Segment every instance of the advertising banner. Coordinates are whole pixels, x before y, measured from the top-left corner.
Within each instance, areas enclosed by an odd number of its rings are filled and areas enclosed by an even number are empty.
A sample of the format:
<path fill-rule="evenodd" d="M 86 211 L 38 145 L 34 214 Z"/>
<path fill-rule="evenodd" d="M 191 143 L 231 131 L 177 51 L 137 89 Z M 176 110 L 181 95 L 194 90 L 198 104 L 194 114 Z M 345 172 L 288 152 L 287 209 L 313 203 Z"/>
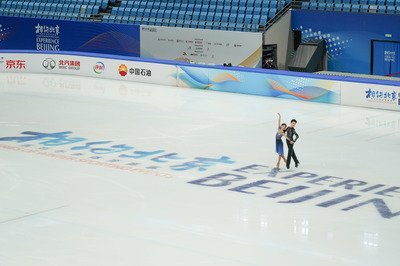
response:
<path fill-rule="evenodd" d="M 73 51 L 108 54 L 131 56 L 140 57 L 140 37 L 139 26 L 135 25 L 129 25 L 86 22 L 57 20 L 13 17 L 4 17 L 0 16 L 0 50 L 26 50 L 49 51 Z"/>
<path fill-rule="evenodd" d="M 178 66 L 178 86 L 201 89 L 229 92 L 250 94 L 264 96 L 308 101 L 340 104 L 340 82 L 337 81 L 294 76 L 264 73 L 233 71 L 228 68 L 225 70 L 208 68 L 188 67 Z"/>
<path fill-rule="evenodd" d="M 372 108 L 376 108 L 390 110 L 395 110 L 400 111 L 400 86 L 392 86 L 373 84 L 362 83 L 346 82 L 342 82 L 341 99 L 341 103 L 344 105 L 365 107 Z"/>
<path fill-rule="evenodd" d="M 234 66 L 257 67 L 261 67 L 262 49 L 262 33 L 244 32 L 239 32 L 186 28 L 152 26 L 140 26 L 141 57 L 146 58 L 153 58 L 207 64 L 214 64 L 221 65 L 230 63 Z"/>
<path fill-rule="evenodd" d="M 65 74 L 114 79 L 146 83 L 176 86 L 176 66 L 172 65 L 113 59 L 73 55 L 53 54 L 42 54 L 6 53 L 0 55 L 0 72 L 31 73 Z"/>
<path fill-rule="evenodd" d="M 400 111 L 400 86 L 396 86 L 396 83 L 390 82 L 386 84 L 374 84 L 372 80 L 348 81 L 341 79 L 315 78 L 309 74 L 300 75 L 282 71 L 267 71 L 236 68 L 218 68 L 161 62 L 148 62 L 126 58 L 96 57 L 92 55 L 87 55 L 52 53 L 0 53 L 0 72 L 15 73 L 34 73 L 63 74 L 146 83 L 216 91 L 238 93 L 314 102 L 329 103 Z M 76 87 L 75 83 L 63 82 L 63 86 Z M 11 82 L 21 82 L 18 80 L 11 80 Z"/>

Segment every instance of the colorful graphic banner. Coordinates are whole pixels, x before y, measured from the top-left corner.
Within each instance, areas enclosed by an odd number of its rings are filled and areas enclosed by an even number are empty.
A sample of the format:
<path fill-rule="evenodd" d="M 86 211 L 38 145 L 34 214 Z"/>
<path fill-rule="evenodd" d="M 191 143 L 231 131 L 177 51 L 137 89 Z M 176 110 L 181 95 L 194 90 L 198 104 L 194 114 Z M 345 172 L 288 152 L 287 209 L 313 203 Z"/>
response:
<path fill-rule="evenodd" d="M 201 89 L 205 89 L 228 92 L 241 93 L 263 96 L 309 101 L 316 102 L 333 103 L 340 104 L 340 83 L 332 80 L 316 79 L 294 76 L 265 73 L 261 73 L 243 72 L 226 69 L 226 70 L 208 68 L 190 67 L 179 66 L 177 80 L 178 86 Z"/>

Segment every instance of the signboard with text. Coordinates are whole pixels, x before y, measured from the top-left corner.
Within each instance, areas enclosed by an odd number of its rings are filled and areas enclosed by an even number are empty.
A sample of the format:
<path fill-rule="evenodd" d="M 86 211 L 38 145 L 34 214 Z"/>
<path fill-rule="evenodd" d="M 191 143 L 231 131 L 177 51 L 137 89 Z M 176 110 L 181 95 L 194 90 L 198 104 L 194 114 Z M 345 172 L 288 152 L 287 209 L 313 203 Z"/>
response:
<path fill-rule="evenodd" d="M 223 65 L 230 63 L 235 66 L 256 67 L 261 67 L 262 49 L 262 33 L 214 30 L 172 27 L 148 26 L 140 26 L 141 57 L 146 58 L 153 58 L 198 63 Z"/>

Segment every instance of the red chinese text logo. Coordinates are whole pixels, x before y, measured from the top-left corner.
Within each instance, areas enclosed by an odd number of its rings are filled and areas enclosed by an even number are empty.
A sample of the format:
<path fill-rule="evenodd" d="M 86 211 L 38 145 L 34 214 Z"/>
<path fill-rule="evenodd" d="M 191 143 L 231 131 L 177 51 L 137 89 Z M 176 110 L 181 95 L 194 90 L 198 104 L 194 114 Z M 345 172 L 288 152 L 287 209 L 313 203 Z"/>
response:
<path fill-rule="evenodd" d="M 6 60 L 6 68 L 9 69 L 26 69 L 26 61 L 24 60 Z"/>

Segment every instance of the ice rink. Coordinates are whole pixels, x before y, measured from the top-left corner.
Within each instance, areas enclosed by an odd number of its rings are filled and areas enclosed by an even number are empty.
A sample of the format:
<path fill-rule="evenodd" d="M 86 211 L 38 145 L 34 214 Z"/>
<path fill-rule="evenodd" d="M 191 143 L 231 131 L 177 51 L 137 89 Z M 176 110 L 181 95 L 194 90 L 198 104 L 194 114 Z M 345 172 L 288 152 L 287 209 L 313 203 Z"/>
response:
<path fill-rule="evenodd" d="M 227 93 L 70 76 L 29 74 L 0 74 L 0 266 L 11 266 L 126 266 L 169 265 L 173 266 L 304 265 L 332 266 L 357 265 L 397 266 L 400 237 L 400 182 L 399 178 L 400 112 L 331 105 Z M 300 136 L 294 147 L 300 161 L 300 167 L 276 170 L 275 137 L 278 111 L 286 123 L 295 117 L 298 122 L 296 129 Z"/>

